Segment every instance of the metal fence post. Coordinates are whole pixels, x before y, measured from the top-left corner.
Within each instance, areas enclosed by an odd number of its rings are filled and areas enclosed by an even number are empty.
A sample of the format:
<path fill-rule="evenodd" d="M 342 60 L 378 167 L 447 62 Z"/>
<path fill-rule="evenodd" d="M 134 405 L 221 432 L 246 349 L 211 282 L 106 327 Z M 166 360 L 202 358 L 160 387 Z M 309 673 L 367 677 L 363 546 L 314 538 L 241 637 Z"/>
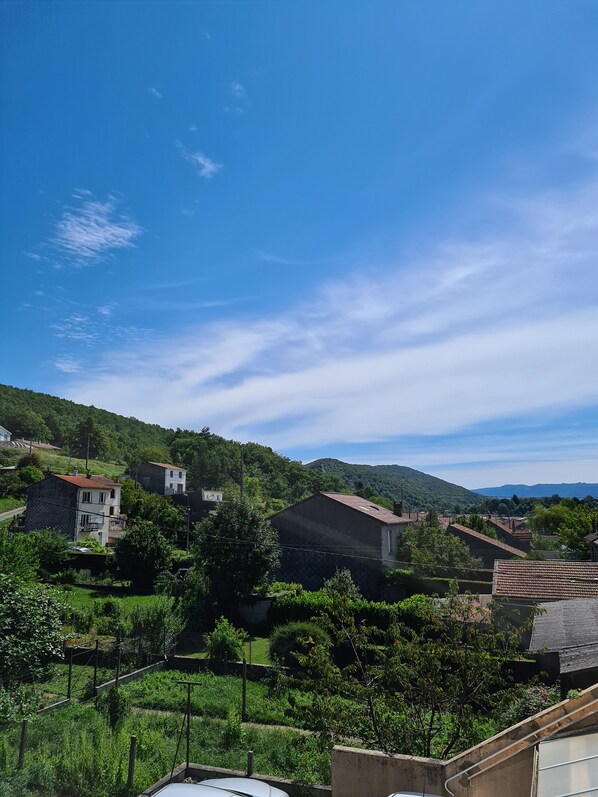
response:
<path fill-rule="evenodd" d="M 129 760 L 128 765 L 127 788 L 131 789 L 133 785 L 135 765 L 136 755 L 136 735 L 131 735 L 130 739 Z"/>
<path fill-rule="evenodd" d="M 254 753 L 252 750 L 248 750 L 250 751 L 247 751 L 247 772 L 246 770 L 247 778 L 251 776 L 253 772 L 253 761 Z"/>
<path fill-rule="evenodd" d="M 73 652 L 73 648 L 69 648 L 69 653 L 68 678 L 67 683 L 67 697 L 69 700 L 71 696 L 72 678 Z"/>
<path fill-rule="evenodd" d="M 96 639 L 95 646 L 94 668 L 93 679 L 93 691 L 95 695 L 97 685 L 98 664 L 99 654 L 99 641 L 100 640 Z"/>
<path fill-rule="evenodd" d="M 247 722 L 246 702 L 247 704 L 247 663 L 245 657 L 243 657 L 242 670 L 242 707 L 241 718 L 243 722 Z"/>
<path fill-rule="evenodd" d="M 19 770 L 23 768 L 25 754 L 27 733 L 28 727 L 28 720 L 23 718 L 21 725 L 21 731 L 19 751 L 18 766 Z"/>
<path fill-rule="evenodd" d="M 116 670 L 115 677 L 115 686 L 118 690 L 119 684 L 120 673 L 121 659 L 121 642 L 118 643 L 117 654 Z"/>

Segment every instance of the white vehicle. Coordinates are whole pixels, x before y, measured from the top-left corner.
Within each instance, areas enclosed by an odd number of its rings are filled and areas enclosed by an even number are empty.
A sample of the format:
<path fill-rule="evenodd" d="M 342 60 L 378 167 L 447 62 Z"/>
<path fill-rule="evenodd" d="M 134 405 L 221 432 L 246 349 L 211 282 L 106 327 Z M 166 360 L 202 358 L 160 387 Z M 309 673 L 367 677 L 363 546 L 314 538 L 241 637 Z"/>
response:
<path fill-rule="evenodd" d="M 388 796 L 391 797 L 439 797 L 438 795 L 434 795 L 430 793 L 426 792 L 396 792 Z"/>
<path fill-rule="evenodd" d="M 288 797 L 287 793 L 264 782 L 250 778 L 232 777 L 228 778 L 218 778 L 205 780 L 198 784 L 180 783 L 169 784 L 157 792 L 154 797 Z"/>

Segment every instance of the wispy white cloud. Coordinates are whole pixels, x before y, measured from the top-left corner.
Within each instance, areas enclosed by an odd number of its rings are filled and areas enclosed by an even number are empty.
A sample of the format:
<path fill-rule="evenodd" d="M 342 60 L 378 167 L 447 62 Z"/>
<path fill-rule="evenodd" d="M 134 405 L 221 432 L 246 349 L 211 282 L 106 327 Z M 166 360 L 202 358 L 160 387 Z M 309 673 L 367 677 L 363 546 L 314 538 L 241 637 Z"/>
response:
<path fill-rule="evenodd" d="M 112 302 L 104 305 L 97 306 L 97 312 L 101 315 L 106 317 L 111 315 L 116 307 L 117 307 L 116 303 Z"/>
<path fill-rule="evenodd" d="M 153 96 L 158 99 L 162 99 L 163 95 L 162 94 L 157 88 L 153 87 L 148 87 L 147 92 Z"/>
<path fill-rule="evenodd" d="M 233 81 L 230 85 L 229 90 L 231 95 L 235 97 L 245 97 L 246 93 L 245 88 L 241 83 L 237 81 Z"/>
<path fill-rule="evenodd" d="M 212 160 L 204 153 L 200 151 L 194 152 L 189 150 L 178 140 L 176 144 L 183 159 L 192 164 L 197 174 L 204 179 L 210 179 L 220 171 L 222 165 Z"/>
<path fill-rule="evenodd" d="M 55 335 L 59 339 L 88 344 L 93 342 L 98 339 L 98 332 L 89 316 L 78 313 L 74 313 L 61 319 L 50 325 Z"/>
<path fill-rule="evenodd" d="M 307 259 L 284 256 L 264 250 L 254 250 L 253 254 L 259 258 L 263 262 L 281 265 L 292 266 L 310 266 L 322 264 L 325 261 L 321 258 L 315 259 Z"/>
<path fill-rule="evenodd" d="M 387 440 L 407 441 L 418 435 L 433 442 L 486 423 L 518 423 L 521 428 L 544 417 L 554 417 L 577 408 L 598 406 L 598 349 L 598 282 L 595 275 L 598 241 L 598 179 L 590 175 L 583 184 L 552 191 L 497 195 L 485 204 L 480 198 L 464 211 L 464 218 L 482 209 L 493 222 L 482 235 L 438 240 L 416 256 L 404 255 L 379 267 L 365 260 L 353 274 L 321 286 L 310 302 L 284 308 L 276 317 L 198 326 L 142 351 L 132 347 L 108 354 L 99 368 L 68 387 L 69 397 L 172 426 L 199 427 L 207 424 L 225 436 L 261 440 L 289 452 L 344 443 L 372 451 Z M 436 457 L 435 472 L 462 471 L 457 450 L 451 467 L 451 452 Z M 411 448 L 412 462 L 404 462 L 399 442 L 392 460 L 414 465 L 418 452 Z M 486 441 L 486 468 L 492 468 L 497 456 Z M 124 367 L 130 377 L 125 386 L 120 376 Z"/>
<path fill-rule="evenodd" d="M 60 359 L 55 360 L 53 364 L 58 370 L 64 373 L 70 374 L 75 373 L 81 371 L 81 364 L 75 360 L 69 357 L 65 357 Z"/>
<path fill-rule="evenodd" d="M 39 254 L 35 252 L 25 251 L 22 253 L 29 258 L 37 262 L 43 260 L 43 257 Z"/>
<path fill-rule="evenodd" d="M 50 243 L 63 260 L 74 266 L 90 265 L 117 251 L 134 247 L 135 242 L 142 232 L 140 225 L 131 217 L 119 209 L 117 200 L 109 196 L 104 202 L 83 198 L 78 206 L 66 208 L 56 225 Z M 54 264 L 59 269 L 65 262 Z"/>

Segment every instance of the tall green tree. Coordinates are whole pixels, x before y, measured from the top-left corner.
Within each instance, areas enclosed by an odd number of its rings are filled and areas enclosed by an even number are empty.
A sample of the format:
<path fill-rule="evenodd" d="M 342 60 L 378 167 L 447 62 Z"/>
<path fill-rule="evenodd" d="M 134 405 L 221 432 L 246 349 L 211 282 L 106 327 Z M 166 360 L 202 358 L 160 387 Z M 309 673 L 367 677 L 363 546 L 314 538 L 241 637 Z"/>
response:
<path fill-rule="evenodd" d="M 195 527 L 197 539 L 193 550 L 197 566 L 202 569 L 208 581 L 210 595 L 220 611 L 230 618 L 234 615 L 237 601 L 241 596 L 248 595 L 257 587 L 271 579 L 279 563 L 280 551 L 277 532 L 269 524 L 257 508 L 247 500 L 224 502 L 214 515 L 210 515 Z"/>
<path fill-rule="evenodd" d="M 459 569 L 463 570 L 480 568 L 482 564 L 480 559 L 472 556 L 467 545 L 443 529 L 435 512 L 430 511 L 423 522 L 419 526 L 409 527 L 402 533 L 397 548 L 397 557 L 399 561 L 411 563 L 419 569 L 424 571 L 439 567 Z"/>
<path fill-rule="evenodd" d="M 153 589 L 159 573 L 170 568 L 172 557 L 172 550 L 168 541 L 153 523 L 146 521 L 140 521 L 129 529 L 116 543 L 114 554 L 116 565 L 122 578 L 130 581 L 135 588 L 149 591 Z"/>

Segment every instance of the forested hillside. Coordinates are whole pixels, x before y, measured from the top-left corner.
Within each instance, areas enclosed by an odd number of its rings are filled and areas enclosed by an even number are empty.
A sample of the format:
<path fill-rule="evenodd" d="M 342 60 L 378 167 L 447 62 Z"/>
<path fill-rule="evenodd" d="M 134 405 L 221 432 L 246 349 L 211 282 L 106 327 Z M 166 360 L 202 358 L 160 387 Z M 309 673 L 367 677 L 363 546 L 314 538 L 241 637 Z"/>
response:
<path fill-rule="evenodd" d="M 306 466 L 322 474 L 329 474 L 339 478 L 348 490 L 361 490 L 369 484 L 378 495 L 390 501 L 399 501 L 402 493 L 406 511 L 433 508 L 439 511 L 479 507 L 483 502 L 483 497 L 451 483 L 405 466 L 395 465 L 366 465 L 345 463 L 335 459 L 326 458 L 317 460 Z"/>
<path fill-rule="evenodd" d="M 189 488 L 207 487 L 235 493 L 239 490 L 242 453 L 245 493 L 255 500 L 267 503 L 274 510 L 319 490 L 344 490 L 343 482 L 332 474 L 314 471 L 299 463 L 277 454 L 270 448 L 253 443 L 240 444 L 211 433 L 207 427 L 200 431 L 170 429 L 41 393 L 7 386 L 0 386 L 0 424 L 12 432 L 13 436 L 49 442 L 60 447 L 73 456 L 85 456 L 88 444 L 91 458 L 121 463 L 124 468 L 146 459 L 171 462 L 187 468 Z"/>

